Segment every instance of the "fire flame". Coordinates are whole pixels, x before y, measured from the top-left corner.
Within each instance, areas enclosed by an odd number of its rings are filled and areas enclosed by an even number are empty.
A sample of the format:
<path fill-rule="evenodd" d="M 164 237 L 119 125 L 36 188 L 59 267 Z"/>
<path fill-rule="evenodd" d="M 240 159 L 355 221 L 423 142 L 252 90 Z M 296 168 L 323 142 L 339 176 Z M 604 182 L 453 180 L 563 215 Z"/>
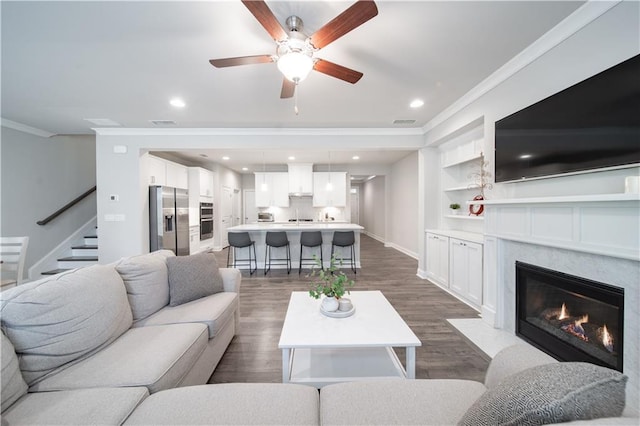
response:
<path fill-rule="evenodd" d="M 563 302 L 561 309 L 558 319 L 561 320 L 565 319 L 569 317 L 565 304 Z"/>
<path fill-rule="evenodd" d="M 609 352 L 613 352 L 613 339 L 609 332 L 605 324 L 602 329 L 602 342 L 605 347 Z"/>

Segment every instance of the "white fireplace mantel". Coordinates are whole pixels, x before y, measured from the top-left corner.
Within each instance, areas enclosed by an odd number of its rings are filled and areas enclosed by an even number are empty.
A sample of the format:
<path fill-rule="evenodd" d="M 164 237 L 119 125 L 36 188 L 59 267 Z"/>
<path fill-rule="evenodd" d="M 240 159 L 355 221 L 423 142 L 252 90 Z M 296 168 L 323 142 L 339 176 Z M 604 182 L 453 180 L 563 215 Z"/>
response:
<path fill-rule="evenodd" d="M 485 208 L 485 236 L 584 252 L 633 260 L 640 261 L 640 194 L 604 194 L 556 197 L 544 197 L 513 199 L 472 201 L 468 204 L 483 204 Z"/>
<path fill-rule="evenodd" d="M 624 372 L 630 377 L 627 386 L 627 406 L 635 413 L 640 412 L 640 247 L 640 194 L 606 194 L 579 196 L 524 198 L 519 199 L 485 200 L 472 203 L 484 205 L 484 236 L 482 320 L 496 328 L 515 335 L 515 261 L 521 261 L 565 273 L 623 288 L 625 293 Z"/>

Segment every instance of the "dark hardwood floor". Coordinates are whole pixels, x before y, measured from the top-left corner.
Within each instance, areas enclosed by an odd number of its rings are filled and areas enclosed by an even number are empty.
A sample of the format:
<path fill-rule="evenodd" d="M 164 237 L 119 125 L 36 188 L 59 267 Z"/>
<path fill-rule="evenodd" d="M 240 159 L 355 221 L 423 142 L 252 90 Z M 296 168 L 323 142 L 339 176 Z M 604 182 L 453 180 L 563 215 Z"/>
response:
<path fill-rule="evenodd" d="M 477 312 L 431 283 L 416 276 L 417 261 L 392 248 L 385 248 L 383 244 L 363 234 L 361 240 L 361 258 L 362 268 L 355 276 L 356 283 L 352 290 L 381 290 L 386 297 L 423 343 L 416 351 L 416 378 L 446 378 L 483 380 L 488 363 L 478 350 L 472 346 L 447 322 L 447 318 L 477 318 Z M 295 268 L 288 276 L 285 269 L 274 269 L 265 277 L 262 270 L 251 276 L 244 269 L 240 295 L 240 328 L 208 383 L 247 382 L 282 382 L 281 352 L 277 347 L 291 291 L 307 291 L 309 281 L 304 270 L 300 276 Z M 226 265 L 227 249 L 216 254 L 220 266 Z M 404 363 L 404 349 L 396 348 L 399 357 Z M 348 268 L 344 270 L 351 278 L 355 275 Z"/>

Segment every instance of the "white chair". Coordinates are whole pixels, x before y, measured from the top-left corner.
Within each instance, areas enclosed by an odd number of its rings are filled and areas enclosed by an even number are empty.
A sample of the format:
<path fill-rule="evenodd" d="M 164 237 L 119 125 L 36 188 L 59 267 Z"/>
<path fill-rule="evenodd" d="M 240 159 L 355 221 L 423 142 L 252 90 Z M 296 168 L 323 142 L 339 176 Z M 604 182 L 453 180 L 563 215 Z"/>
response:
<path fill-rule="evenodd" d="M 23 271 L 29 237 L 0 237 L 0 289 L 4 289 L 10 287 L 21 284 L 23 280 Z"/>

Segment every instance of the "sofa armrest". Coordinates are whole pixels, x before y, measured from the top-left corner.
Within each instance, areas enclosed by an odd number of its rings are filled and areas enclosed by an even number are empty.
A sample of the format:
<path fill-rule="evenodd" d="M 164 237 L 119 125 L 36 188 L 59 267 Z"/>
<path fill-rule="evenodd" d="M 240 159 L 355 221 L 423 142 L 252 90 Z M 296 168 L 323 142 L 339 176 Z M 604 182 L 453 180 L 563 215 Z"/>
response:
<path fill-rule="evenodd" d="M 234 268 L 219 268 L 220 273 L 223 279 L 223 286 L 225 292 L 234 292 L 239 293 L 242 278 L 241 274 L 239 270 Z"/>
<path fill-rule="evenodd" d="M 539 365 L 554 363 L 558 361 L 545 353 L 528 344 L 517 344 L 506 348 L 497 353 L 489 365 L 485 378 L 485 385 L 488 389 L 492 389 L 497 385 L 505 378 L 511 375 Z"/>

